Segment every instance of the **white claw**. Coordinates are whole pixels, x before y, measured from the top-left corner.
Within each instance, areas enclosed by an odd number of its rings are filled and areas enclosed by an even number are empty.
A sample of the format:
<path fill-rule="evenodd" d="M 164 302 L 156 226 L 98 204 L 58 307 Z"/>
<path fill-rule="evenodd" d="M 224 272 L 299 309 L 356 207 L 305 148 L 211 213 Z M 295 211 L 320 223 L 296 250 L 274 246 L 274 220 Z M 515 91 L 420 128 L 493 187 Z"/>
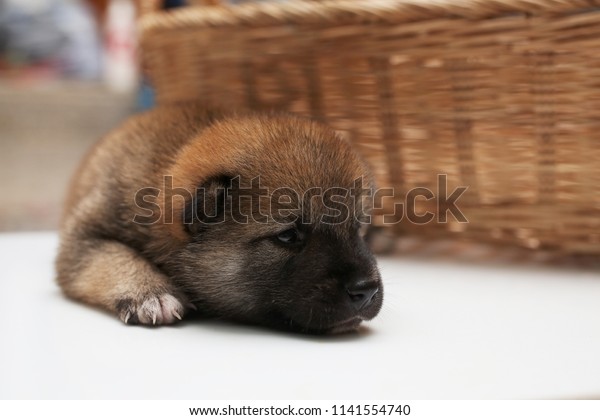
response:
<path fill-rule="evenodd" d="M 136 324 L 149 325 L 167 325 L 181 320 L 185 311 L 183 304 L 176 298 L 172 295 L 168 294 L 164 294 L 160 296 L 150 296 L 130 306 L 121 317 L 126 325 L 129 321 L 134 320 Z"/>
<path fill-rule="evenodd" d="M 187 306 L 192 309 L 197 311 L 199 309 L 192 303 L 188 303 Z"/>

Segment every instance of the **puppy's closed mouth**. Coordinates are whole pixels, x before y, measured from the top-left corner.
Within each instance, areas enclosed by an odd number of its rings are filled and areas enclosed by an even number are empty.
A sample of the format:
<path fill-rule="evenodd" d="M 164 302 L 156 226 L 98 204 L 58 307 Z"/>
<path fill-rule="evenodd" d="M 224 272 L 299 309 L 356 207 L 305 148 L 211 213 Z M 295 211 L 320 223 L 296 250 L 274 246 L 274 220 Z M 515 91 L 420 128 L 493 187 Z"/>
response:
<path fill-rule="evenodd" d="M 335 334 L 351 332 L 357 329 L 364 319 L 358 316 L 336 324 L 332 326 L 328 333 Z"/>

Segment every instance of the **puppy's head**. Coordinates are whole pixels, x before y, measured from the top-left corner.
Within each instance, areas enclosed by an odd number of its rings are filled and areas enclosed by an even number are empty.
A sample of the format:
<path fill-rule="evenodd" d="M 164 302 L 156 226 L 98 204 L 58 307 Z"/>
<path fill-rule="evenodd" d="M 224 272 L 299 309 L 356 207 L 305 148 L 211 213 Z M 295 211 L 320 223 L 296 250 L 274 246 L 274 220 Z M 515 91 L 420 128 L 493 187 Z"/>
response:
<path fill-rule="evenodd" d="M 181 174 L 197 174 L 187 182 L 197 186 L 193 200 L 188 200 L 180 214 L 188 240 L 171 261 L 177 280 L 201 310 L 211 315 L 247 322 L 312 333 L 340 332 L 354 329 L 363 321 L 376 317 L 382 304 L 383 290 L 375 259 L 363 239 L 368 220 L 373 190 L 372 179 L 365 164 L 347 142 L 322 125 L 292 117 L 247 117 L 218 122 L 204 131 L 196 143 L 184 151 L 187 169 L 179 169 Z"/>

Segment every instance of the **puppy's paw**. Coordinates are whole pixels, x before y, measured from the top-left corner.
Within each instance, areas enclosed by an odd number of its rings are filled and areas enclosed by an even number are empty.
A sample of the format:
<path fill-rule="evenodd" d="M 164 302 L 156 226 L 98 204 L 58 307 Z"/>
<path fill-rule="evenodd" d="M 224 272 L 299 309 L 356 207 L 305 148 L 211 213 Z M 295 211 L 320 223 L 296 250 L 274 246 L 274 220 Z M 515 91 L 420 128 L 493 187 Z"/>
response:
<path fill-rule="evenodd" d="M 159 296 L 154 295 L 150 295 L 138 300 L 129 298 L 121 299 L 117 304 L 117 311 L 120 318 L 124 323 L 129 324 L 159 325 L 172 324 L 181 320 L 185 313 L 185 308 L 183 303 L 177 298 L 170 294 L 166 293 Z"/>

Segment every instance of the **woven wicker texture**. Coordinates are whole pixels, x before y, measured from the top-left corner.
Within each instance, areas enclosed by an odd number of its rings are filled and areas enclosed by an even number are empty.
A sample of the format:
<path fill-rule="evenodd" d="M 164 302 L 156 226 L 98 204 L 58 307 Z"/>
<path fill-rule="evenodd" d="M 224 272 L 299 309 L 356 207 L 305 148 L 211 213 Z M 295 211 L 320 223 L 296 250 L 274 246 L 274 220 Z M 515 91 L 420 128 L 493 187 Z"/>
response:
<path fill-rule="evenodd" d="M 325 121 L 356 144 L 375 170 L 379 186 L 395 188 L 396 198 L 384 200 L 386 212 L 412 188 L 424 187 L 438 193 L 438 174 L 447 174 L 449 193 L 457 186 L 470 187 L 457 203 L 469 222 L 458 224 L 450 214 L 447 223 L 414 224 L 396 217 L 395 232 L 457 237 L 516 244 L 532 248 L 549 248 L 571 253 L 600 254 L 600 1 L 564 0 L 451 0 L 425 1 L 336 0 L 319 2 L 250 3 L 237 6 L 194 6 L 163 13 L 146 6 L 140 21 L 140 38 L 144 64 L 148 70 L 160 104 L 197 100 L 238 108 L 287 110 Z M 417 212 L 439 212 L 434 200 L 419 200 Z"/>

